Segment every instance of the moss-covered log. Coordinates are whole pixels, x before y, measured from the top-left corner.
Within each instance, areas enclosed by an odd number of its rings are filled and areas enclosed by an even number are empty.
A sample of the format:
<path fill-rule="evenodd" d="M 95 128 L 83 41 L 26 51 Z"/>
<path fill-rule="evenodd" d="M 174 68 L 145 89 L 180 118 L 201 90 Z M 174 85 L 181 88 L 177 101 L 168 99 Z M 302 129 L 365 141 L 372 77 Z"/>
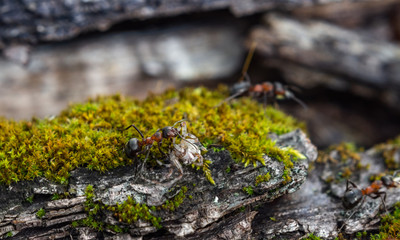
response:
<path fill-rule="evenodd" d="M 217 232 L 228 237 L 235 232 L 247 237 L 250 233 L 249 225 L 255 213 L 247 213 L 236 219 L 236 215 L 251 205 L 270 201 L 288 193 L 296 191 L 306 179 L 309 162 L 315 160 L 317 155 L 316 149 L 300 130 L 293 130 L 303 125 L 273 108 L 266 108 L 252 99 L 242 98 L 216 107 L 226 96 L 226 88 L 215 92 L 200 88 L 177 91 L 171 90 L 160 96 L 152 96 L 142 102 L 126 99 L 122 96 L 102 97 L 90 100 L 86 103 L 73 105 L 58 116 L 48 119 L 17 122 L 4 119 L 0 121 L 1 137 L 0 169 L 1 183 L 0 222 L 2 238 L 13 235 L 16 239 L 76 236 L 110 237 L 114 235 L 127 234 L 133 237 L 163 235 L 167 237 L 182 236 L 190 237 L 200 233 L 205 236 Z M 133 159 L 128 159 L 124 152 L 126 142 L 139 133 L 122 130 L 132 122 L 148 137 L 159 129 L 183 118 L 187 121 L 188 131 L 198 137 L 201 143 L 208 148 L 202 166 L 184 166 L 182 178 L 175 168 L 167 166 L 168 160 L 155 145 Z M 173 154 L 171 143 L 165 140 L 160 148 L 166 153 Z M 239 225 L 248 226 L 239 231 L 229 228 Z M 174 144 L 180 144 L 178 136 Z M 187 136 L 182 132 L 183 139 Z"/>

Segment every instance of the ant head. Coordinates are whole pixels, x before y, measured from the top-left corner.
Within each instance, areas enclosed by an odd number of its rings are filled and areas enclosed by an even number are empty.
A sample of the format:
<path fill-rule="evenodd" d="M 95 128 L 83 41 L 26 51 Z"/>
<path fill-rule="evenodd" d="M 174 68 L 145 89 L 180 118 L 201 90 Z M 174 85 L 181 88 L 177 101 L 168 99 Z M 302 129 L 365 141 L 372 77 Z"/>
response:
<path fill-rule="evenodd" d="M 168 127 L 164 127 L 162 130 L 162 137 L 165 138 L 173 138 L 179 135 L 179 133 L 177 129 L 173 127 L 169 126 Z"/>
<path fill-rule="evenodd" d="M 385 186 L 392 186 L 394 183 L 394 181 L 392 176 L 383 176 L 382 175 L 381 180 Z"/>
<path fill-rule="evenodd" d="M 241 82 L 235 83 L 230 90 L 230 95 L 233 95 L 244 92 L 250 89 L 251 85 L 250 81 L 243 81 Z"/>
<path fill-rule="evenodd" d="M 128 158 L 135 158 L 137 153 L 141 150 L 139 144 L 139 142 L 137 138 L 131 138 L 127 143 L 125 147 L 125 152 Z"/>
<path fill-rule="evenodd" d="M 343 198 L 342 199 L 343 206 L 348 209 L 350 209 L 356 206 L 362 200 L 363 196 L 362 192 L 360 189 L 356 188 L 349 188 L 344 194 Z"/>

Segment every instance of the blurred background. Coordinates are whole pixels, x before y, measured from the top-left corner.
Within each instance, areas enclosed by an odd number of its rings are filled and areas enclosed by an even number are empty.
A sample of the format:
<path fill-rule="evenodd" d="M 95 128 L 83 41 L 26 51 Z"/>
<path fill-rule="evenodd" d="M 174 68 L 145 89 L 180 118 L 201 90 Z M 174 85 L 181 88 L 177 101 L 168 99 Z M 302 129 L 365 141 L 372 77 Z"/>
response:
<path fill-rule="evenodd" d="M 248 51 L 253 42 L 258 46 L 248 72 L 252 82 L 277 81 L 293 87 L 294 93 L 308 105 L 308 110 L 291 100 L 279 102 L 279 108 L 307 123 L 312 141 L 320 148 L 344 141 L 354 142 L 359 146 L 368 147 L 396 136 L 400 133 L 400 0 L 281 0 L 193 0 L 189 1 L 165 0 L 83 0 L 49 1 L 37 0 L 25 1 L 3 0 L 0 4 L 0 47 L 2 54 L 0 61 L 0 115 L 15 120 L 30 119 L 34 116 L 40 118 L 56 115 L 72 102 L 81 102 L 92 96 L 119 93 L 141 99 L 145 98 L 149 92 L 160 93 L 169 88 L 193 87 L 202 85 L 213 88 L 222 83 L 231 86 L 238 81 Z"/>

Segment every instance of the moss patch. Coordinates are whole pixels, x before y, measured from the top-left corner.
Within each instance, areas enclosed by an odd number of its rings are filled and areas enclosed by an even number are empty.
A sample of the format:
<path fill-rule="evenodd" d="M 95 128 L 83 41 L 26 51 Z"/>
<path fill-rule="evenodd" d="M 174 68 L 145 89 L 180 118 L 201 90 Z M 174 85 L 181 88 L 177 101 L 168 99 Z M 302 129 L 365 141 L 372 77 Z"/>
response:
<path fill-rule="evenodd" d="M 400 239 L 400 203 L 399 201 L 396 205 L 394 212 L 391 214 L 386 215 L 382 218 L 381 223 L 379 229 L 379 234 L 374 234 L 370 236 L 371 238 L 369 239 L 373 240 L 394 239 Z"/>
<path fill-rule="evenodd" d="M 327 182 L 335 181 L 340 182 L 351 177 L 353 173 L 358 172 L 361 170 L 367 169 L 370 167 L 369 164 L 361 164 L 361 157 L 359 153 L 364 149 L 359 149 L 352 143 L 344 142 L 336 145 L 333 145 L 326 150 L 319 152 L 317 162 L 324 163 L 330 162 L 338 169 L 334 172 L 338 172 L 338 174 L 326 179 Z"/>
<path fill-rule="evenodd" d="M 398 153 L 400 149 L 400 136 L 399 136 L 394 139 L 390 140 L 385 143 L 375 146 L 375 149 L 382 154 L 383 157 L 388 168 L 394 170 L 400 168 L 400 163 L 399 159 L 398 155 L 396 159 L 396 155 L 400 154 Z"/>
<path fill-rule="evenodd" d="M 263 154 L 266 154 L 284 163 L 287 169 L 293 166 L 292 160 L 296 157 L 290 149 L 282 149 L 276 146 L 274 142 L 266 137 L 270 132 L 282 134 L 304 126 L 294 119 L 271 107 L 264 110 L 263 106 L 250 98 L 241 98 L 214 108 L 219 102 L 227 97 L 228 92 L 225 86 L 216 91 L 210 91 L 204 88 L 186 89 L 180 91 L 170 90 L 161 95 L 153 95 L 142 101 L 133 100 L 119 95 L 89 99 L 86 103 L 74 104 L 54 118 L 28 121 L 14 121 L 0 118 L 0 183 L 8 184 L 22 180 L 32 180 L 39 175 L 60 183 L 67 183 L 70 171 L 80 166 L 103 172 L 116 167 L 133 163 L 130 159 L 126 158 L 123 150 L 126 142 L 133 137 L 140 137 L 135 130 L 120 131 L 133 123 L 147 136 L 154 134 L 157 129 L 169 126 L 185 117 L 190 121 L 188 130 L 199 138 L 202 143 L 212 143 L 221 145 L 226 149 L 230 151 L 234 159 L 247 165 L 260 163 L 264 164 Z M 149 156 L 153 159 L 162 157 L 155 146 Z M 163 148 L 167 151 L 170 144 L 164 141 Z"/>

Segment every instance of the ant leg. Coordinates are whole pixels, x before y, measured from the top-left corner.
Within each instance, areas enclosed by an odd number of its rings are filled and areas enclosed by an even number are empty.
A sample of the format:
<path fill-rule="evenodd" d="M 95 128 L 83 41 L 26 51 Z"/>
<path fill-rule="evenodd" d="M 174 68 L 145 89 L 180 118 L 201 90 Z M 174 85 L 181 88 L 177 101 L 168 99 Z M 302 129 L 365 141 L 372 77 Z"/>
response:
<path fill-rule="evenodd" d="M 264 102 L 263 102 L 264 104 L 264 108 L 268 107 L 267 106 L 267 93 L 268 92 L 264 91 L 263 96 Z"/>
<path fill-rule="evenodd" d="M 346 190 L 347 192 L 350 188 L 349 187 L 349 182 L 353 187 L 354 188 L 358 188 L 356 184 L 349 180 L 347 180 L 346 185 Z"/>
<path fill-rule="evenodd" d="M 161 147 L 162 141 L 161 141 L 159 142 L 158 143 L 158 148 L 161 153 L 167 158 L 168 158 L 168 155 L 164 152 L 162 151 Z"/>
<path fill-rule="evenodd" d="M 136 170 L 134 181 L 136 181 L 138 177 L 141 177 L 142 175 L 143 170 L 144 172 L 144 167 L 148 157 L 149 157 L 150 151 L 148 148 L 146 156 L 144 160 L 141 165 L 137 167 L 137 172 Z M 144 151 L 142 151 L 138 153 L 137 156 L 143 152 Z"/>
<path fill-rule="evenodd" d="M 233 99 L 243 94 L 249 90 L 247 89 L 243 89 L 234 94 L 223 100 L 218 104 L 213 107 L 213 108 L 217 108 L 223 104 L 223 103 L 228 102 Z"/>
<path fill-rule="evenodd" d="M 134 127 L 141 136 L 143 140 L 144 138 L 144 136 L 140 130 L 133 124 L 128 127 L 123 130 L 128 130 L 129 128 Z"/>
<path fill-rule="evenodd" d="M 346 224 L 346 220 L 347 222 L 357 211 L 363 204 L 365 200 L 365 196 L 363 196 L 363 198 L 361 202 L 358 206 L 356 210 L 355 208 L 354 210 L 350 215 L 343 223 L 341 227 L 339 228 L 338 233 L 340 233 L 342 229 Z M 353 184 L 351 181 L 350 182 Z"/>
<path fill-rule="evenodd" d="M 373 199 L 380 198 L 383 206 L 385 210 L 386 213 L 388 213 L 385 202 L 386 200 L 386 192 L 376 192 L 374 196 L 370 195 L 368 196 Z M 383 194 L 383 199 L 382 197 Z"/>

